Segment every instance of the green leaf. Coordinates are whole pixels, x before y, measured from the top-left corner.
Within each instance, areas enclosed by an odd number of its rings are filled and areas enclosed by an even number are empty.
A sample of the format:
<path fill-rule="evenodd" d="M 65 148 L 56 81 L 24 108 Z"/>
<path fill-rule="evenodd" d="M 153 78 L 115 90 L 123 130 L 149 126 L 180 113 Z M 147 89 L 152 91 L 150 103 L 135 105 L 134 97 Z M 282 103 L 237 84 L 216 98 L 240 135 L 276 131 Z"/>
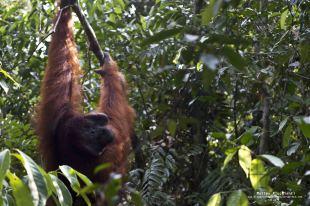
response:
<path fill-rule="evenodd" d="M 279 158 L 275 156 L 267 154 L 264 154 L 259 156 L 267 160 L 275 166 L 281 168 L 285 165 L 283 161 Z"/>
<path fill-rule="evenodd" d="M 4 91 L 6 94 L 8 93 L 9 89 L 8 85 L 4 82 L 5 81 L 0 80 L 0 86 Z"/>
<path fill-rule="evenodd" d="M 75 171 L 77 175 L 83 182 L 84 183 L 86 183 L 84 184 L 88 186 L 92 185 L 92 183 L 90 179 L 88 177 L 81 173 L 77 171 Z"/>
<path fill-rule="evenodd" d="M 202 20 L 202 25 L 208 25 L 214 16 L 215 17 L 217 15 L 222 3 L 222 0 L 210 0 L 208 5 L 204 8 L 201 14 Z"/>
<path fill-rule="evenodd" d="M 72 199 L 71 195 L 69 191 L 63 182 L 56 177 L 55 175 L 51 174 L 49 174 L 50 179 L 51 178 L 53 186 L 54 186 L 55 190 L 55 192 L 58 198 L 57 199 L 59 202 L 61 206 L 71 206 L 72 204 Z"/>
<path fill-rule="evenodd" d="M 94 174 L 97 174 L 99 172 L 112 166 L 112 164 L 108 162 L 106 163 L 104 163 L 97 166 L 94 171 Z"/>
<path fill-rule="evenodd" d="M 288 9 L 287 9 L 283 12 L 282 13 L 280 19 L 280 28 L 284 30 L 286 30 L 286 21 L 288 14 L 287 16 L 288 12 Z"/>
<path fill-rule="evenodd" d="M 242 145 L 239 150 L 238 153 L 239 163 L 244 172 L 245 172 L 246 176 L 247 177 L 248 177 L 250 168 L 251 166 L 251 161 L 252 159 L 251 154 L 251 150 L 247 147 L 243 145 Z"/>
<path fill-rule="evenodd" d="M 49 197 L 51 196 L 53 191 L 54 191 L 54 187 L 51 179 L 48 173 L 46 173 L 40 166 L 39 169 L 41 173 L 44 177 L 46 181 L 47 189 L 48 193 L 48 197 Z"/>
<path fill-rule="evenodd" d="M 225 56 L 232 65 L 237 69 L 241 71 L 244 70 L 246 65 L 247 65 L 246 62 L 243 57 L 240 57 L 242 56 L 231 48 L 229 47 L 225 47 L 223 50 L 223 52 Z"/>
<path fill-rule="evenodd" d="M 287 117 L 282 121 L 281 122 L 279 125 L 279 127 L 278 132 L 282 131 L 282 130 L 286 124 L 288 120 L 288 117 Z"/>
<path fill-rule="evenodd" d="M 310 45 L 308 41 L 304 41 L 300 43 L 299 48 L 300 53 L 301 57 L 301 62 L 305 63 L 305 64 L 309 62 L 310 60 Z"/>
<path fill-rule="evenodd" d="M 299 128 L 302 132 L 305 137 L 310 138 L 310 116 L 306 116 L 308 117 L 294 117 L 295 122 L 298 124 Z"/>
<path fill-rule="evenodd" d="M 0 196 L 1 194 L 3 185 L 2 183 L 10 167 L 11 160 L 10 155 L 10 151 L 7 149 L 6 149 L 1 152 L 0 153 Z"/>
<path fill-rule="evenodd" d="M 281 173 L 285 174 L 289 174 L 297 170 L 298 168 L 303 166 L 305 164 L 302 162 L 289 162 L 281 169 Z"/>
<path fill-rule="evenodd" d="M 123 0 L 113 0 L 113 4 L 116 6 L 119 6 L 123 9 L 125 9 L 125 4 Z"/>
<path fill-rule="evenodd" d="M 30 189 L 32 197 L 33 197 L 33 202 L 35 206 L 45 206 L 48 196 L 48 192 L 47 185 L 45 179 L 43 175 L 40 171 L 39 166 L 28 156 L 18 149 L 17 152 L 20 154 L 14 154 L 15 157 L 21 161 L 27 173 L 28 181 L 28 185 Z"/>
<path fill-rule="evenodd" d="M 62 173 L 67 179 L 69 182 L 72 189 L 77 193 L 79 193 L 80 188 L 80 184 L 77 177 L 77 174 L 76 174 L 74 169 L 66 165 L 63 165 L 59 167 Z"/>
<path fill-rule="evenodd" d="M 8 172 L 7 175 L 10 185 L 12 188 L 12 192 L 15 200 L 16 206 L 34 206 L 32 197 L 28 187 L 25 185 L 23 181 L 14 174 L 13 174 L 10 172 Z"/>
<path fill-rule="evenodd" d="M 240 136 L 240 140 L 243 145 L 249 144 L 253 139 L 253 134 L 257 131 L 258 127 L 256 126 L 252 126 L 252 127 L 248 129 Z"/>
<path fill-rule="evenodd" d="M 208 206 L 220 206 L 221 204 L 221 194 L 219 193 L 215 193 L 217 194 L 212 195 L 207 204 L 205 205 Z"/>
<path fill-rule="evenodd" d="M 5 77 L 9 79 L 13 82 L 19 87 L 21 85 L 17 83 L 6 71 L 1 68 L 0 69 L 0 73 L 2 73 Z"/>
<path fill-rule="evenodd" d="M 183 30 L 183 28 L 174 28 L 172 29 L 164 30 L 160 32 L 155 34 L 142 42 L 141 45 L 141 46 L 145 46 L 162 41 L 162 40 L 167 39 L 176 35 L 182 32 Z"/>
<path fill-rule="evenodd" d="M 253 159 L 251 163 L 250 172 L 250 180 L 253 188 L 256 190 L 260 188 L 267 188 L 269 187 L 268 182 L 269 184 L 269 176 L 266 171 L 264 165 L 263 161 L 259 159 Z"/>
<path fill-rule="evenodd" d="M 222 132 L 212 132 L 211 135 L 213 138 L 220 139 L 225 139 L 226 138 L 226 134 Z"/>
<path fill-rule="evenodd" d="M 135 206 L 140 206 L 147 205 L 143 203 L 143 200 L 139 192 L 135 191 L 134 191 L 130 193 L 132 198 L 132 202 L 133 202 Z"/>
<path fill-rule="evenodd" d="M 282 140 L 282 147 L 284 148 L 288 147 L 291 140 L 292 129 L 292 125 L 290 124 L 286 127 Z"/>
<path fill-rule="evenodd" d="M 172 137 L 173 135 L 174 137 L 177 128 L 177 124 L 175 120 L 170 119 L 169 118 L 168 123 L 167 127 L 168 125 L 168 130 Z"/>
<path fill-rule="evenodd" d="M 229 196 L 227 202 L 227 206 L 248 206 L 249 204 L 249 202 L 247 197 L 245 193 L 241 190 L 239 190 L 232 192 Z"/>
<path fill-rule="evenodd" d="M 59 167 L 64 176 L 67 178 L 70 183 L 71 188 L 78 194 L 80 195 L 88 206 L 91 206 L 91 202 L 86 194 L 80 192 L 82 190 L 79 182 L 78 177 L 87 185 L 85 186 L 90 186 L 92 183 L 86 176 L 70 167 L 66 165 L 63 165 Z"/>
<path fill-rule="evenodd" d="M 296 143 L 292 143 L 288 149 L 287 151 L 287 155 L 290 156 L 295 153 L 298 149 L 301 143 L 299 142 L 294 142 Z"/>
<path fill-rule="evenodd" d="M 225 152 L 227 156 L 226 157 L 224 161 L 223 165 L 221 169 L 222 171 L 226 168 L 227 164 L 231 161 L 233 157 L 236 153 L 238 149 L 239 148 L 234 148 L 230 149 Z"/>

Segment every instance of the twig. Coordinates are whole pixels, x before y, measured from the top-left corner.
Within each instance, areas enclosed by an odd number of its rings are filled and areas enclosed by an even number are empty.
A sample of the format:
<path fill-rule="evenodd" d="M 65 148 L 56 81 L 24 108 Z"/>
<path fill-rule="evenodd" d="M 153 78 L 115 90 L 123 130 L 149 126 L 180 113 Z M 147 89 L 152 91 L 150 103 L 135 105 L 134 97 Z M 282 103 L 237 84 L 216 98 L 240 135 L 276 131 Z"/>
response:
<path fill-rule="evenodd" d="M 105 56 L 101 48 L 97 39 L 94 31 L 91 26 L 87 20 L 80 7 L 78 4 L 73 4 L 72 7 L 74 11 L 77 15 L 84 29 L 89 42 L 90 50 L 94 53 L 98 60 L 101 66 L 104 64 Z"/>
<path fill-rule="evenodd" d="M 271 50 L 272 51 L 275 49 L 284 38 L 288 33 L 290 30 L 287 30 L 281 37 L 279 41 L 275 43 Z"/>

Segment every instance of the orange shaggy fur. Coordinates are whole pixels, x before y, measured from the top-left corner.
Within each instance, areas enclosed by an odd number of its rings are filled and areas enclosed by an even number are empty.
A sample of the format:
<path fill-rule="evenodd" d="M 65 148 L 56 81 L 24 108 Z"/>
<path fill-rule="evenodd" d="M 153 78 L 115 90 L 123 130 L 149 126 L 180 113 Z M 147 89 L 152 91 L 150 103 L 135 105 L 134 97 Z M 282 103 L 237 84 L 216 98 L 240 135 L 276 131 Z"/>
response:
<path fill-rule="evenodd" d="M 70 128 L 66 126 L 69 120 L 76 117 L 84 118 L 81 106 L 81 88 L 79 81 L 81 73 L 76 46 L 73 35 L 73 25 L 70 7 L 63 10 L 55 32 L 52 36 L 52 40 L 49 47 L 48 56 L 48 62 L 41 88 L 41 100 L 38 108 L 37 121 L 37 131 L 39 138 L 39 148 L 42 155 L 45 166 L 48 171 L 57 169 L 59 165 L 66 164 L 82 172 L 94 181 L 104 182 L 108 178 L 109 172 L 114 171 L 124 174 L 126 170 L 127 157 L 130 150 L 130 138 L 133 132 L 133 126 L 135 114 L 133 108 L 128 104 L 127 97 L 127 92 L 125 79 L 119 71 L 116 63 L 111 59 L 106 61 L 101 69 L 106 74 L 102 78 L 100 102 L 97 111 L 104 113 L 109 117 L 109 121 L 106 126 L 114 135 L 114 142 L 106 146 L 105 151 L 98 157 L 88 158 L 70 148 L 72 142 L 73 142 L 79 137 L 71 136 L 69 137 L 65 136 Z M 96 175 L 92 174 L 94 169 L 99 163 L 111 162 L 112 166 L 109 170 L 105 170 Z"/>

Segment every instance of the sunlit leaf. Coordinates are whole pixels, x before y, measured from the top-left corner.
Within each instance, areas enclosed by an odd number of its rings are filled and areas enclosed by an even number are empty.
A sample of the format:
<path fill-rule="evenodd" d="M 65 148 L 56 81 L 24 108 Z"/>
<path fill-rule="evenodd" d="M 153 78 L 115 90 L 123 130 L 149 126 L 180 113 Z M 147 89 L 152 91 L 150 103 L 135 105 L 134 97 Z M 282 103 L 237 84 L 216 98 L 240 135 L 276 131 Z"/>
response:
<path fill-rule="evenodd" d="M 2 189 L 3 185 L 2 182 L 4 179 L 10 167 L 11 159 L 10 155 L 10 151 L 7 149 L 6 149 L 0 152 L 0 196 L 1 194 Z"/>
<path fill-rule="evenodd" d="M 58 198 L 57 200 L 58 200 L 61 206 L 71 206 L 72 204 L 72 199 L 71 195 L 69 191 L 63 182 L 56 177 L 55 175 L 49 174 L 50 177 L 52 181 L 53 185 L 55 189 L 56 194 Z"/>
<path fill-rule="evenodd" d="M 14 154 L 15 157 L 19 159 L 22 163 L 27 173 L 28 183 L 29 189 L 30 187 L 31 194 L 33 198 L 33 202 L 35 206 L 45 206 L 48 196 L 47 184 L 43 175 L 40 171 L 39 166 L 28 156 L 18 149 L 17 151 L 20 154 Z"/>
<path fill-rule="evenodd" d="M 217 194 L 212 195 L 207 204 L 205 205 L 208 206 L 220 206 L 221 204 L 221 194 L 219 193 L 215 193 Z"/>
<path fill-rule="evenodd" d="M 77 176 L 75 172 L 75 170 L 70 167 L 66 165 L 63 165 L 59 167 L 63 175 L 66 177 L 69 182 L 71 187 L 74 191 L 78 193 L 80 189 L 80 184 L 78 180 Z"/>
<path fill-rule="evenodd" d="M 286 30 L 286 22 L 288 11 L 288 9 L 286 9 L 286 10 L 282 12 L 280 19 L 280 28 L 284 30 Z"/>
<path fill-rule="evenodd" d="M 267 172 L 266 171 L 263 161 L 259 159 L 253 159 L 251 163 L 250 174 L 250 180 L 253 188 L 256 190 L 260 188 L 268 188 L 269 186 L 269 176 Z"/>
<path fill-rule="evenodd" d="M 14 78 L 10 76 L 12 75 L 8 75 L 10 74 L 4 70 L 0 68 L 0 73 L 2 73 L 5 77 L 9 79 L 13 82 L 19 87 L 21 85 L 19 84 L 13 79 Z"/>
<path fill-rule="evenodd" d="M 249 204 L 248 198 L 247 197 L 245 193 L 241 190 L 237 190 L 237 191 L 232 192 L 229 196 L 227 200 L 227 206 L 248 206 Z"/>
<path fill-rule="evenodd" d="M 246 177 L 248 177 L 251 165 L 252 158 L 251 155 L 251 150 L 247 147 L 243 145 L 242 145 L 238 151 L 238 153 L 239 163 L 246 175 Z"/>
<path fill-rule="evenodd" d="M 113 0 L 114 4 L 115 5 L 120 6 L 123 10 L 125 8 L 125 4 L 123 0 Z"/>
<path fill-rule="evenodd" d="M 230 162 L 238 150 L 238 148 L 233 148 L 231 149 L 230 149 L 225 152 L 227 156 L 226 157 L 224 161 L 223 165 L 221 169 L 224 170 L 229 162 Z"/>
<path fill-rule="evenodd" d="M 90 179 L 86 176 L 83 174 L 77 171 L 75 171 L 77 175 L 83 182 L 83 183 L 87 185 L 87 186 L 92 185 L 92 183 Z"/>
<path fill-rule="evenodd" d="M 10 172 L 8 172 L 7 176 L 9 180 L 10 184 L 10 185 L 12 188 L 13 195 L 15 200 L 16 206 L 34 206 L 33 201 L 33 199 L 31 193 L 29 189 L 23 181 L 18 177 L 14 174 Z"/>

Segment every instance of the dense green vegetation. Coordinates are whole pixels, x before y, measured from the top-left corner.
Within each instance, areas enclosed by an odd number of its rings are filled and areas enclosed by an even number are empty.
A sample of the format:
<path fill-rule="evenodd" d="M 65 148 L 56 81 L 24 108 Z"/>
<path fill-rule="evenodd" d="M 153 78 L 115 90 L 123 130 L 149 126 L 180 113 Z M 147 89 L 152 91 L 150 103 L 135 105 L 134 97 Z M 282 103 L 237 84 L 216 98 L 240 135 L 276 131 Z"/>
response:
<path fill-rule="evenodd" d="M 118 62 L 129 83 L 130 89 L 130 101 L 137 113 L 136 127 L 137 141 L 133 143 L 135 149 L 129 159 L 131 164 L 125 186 L 128 194 L 122 202 L 126 205 L 310 205 L 309 187 L 310 139 L 310 2 L 306 0 L 277 1 L 257 0 L 198 0 L 194 1 L 178 0 L 139 0 L 80 0 L 80 4 L 95 32 L 102 48 L 110 53 Z M 37 151 L 37 140 L 33 130 L 35 107 L 39 97 L 40 80 L 43 76 L 55 7 L 52 0 L 1 0 L 0 5 L 0 146 L 0 189 L 2 193 L 0 205 L 43 205 L 47 197 L 53 193 L 62 205 L 71 205 L 70 194 L 54 172 L 47 174 L 40 167 L 40 158 Z M 79 48 L 84 75 L 82 79 L 86 112 L 95 109 L 99 94 L 99 80 L 93 71 L 100 65 L 88 49 L 85 33 L 77 20 L 75 24 L 76 41 Z M 115 174 L 109 183 L 103 186 L 93 185 L 81 174 L 63 165 L 60 170 L 70 181 L 72 188 L 87 200 L 85 194 L 97 188 L 105 193 L 110 205 L 115 205 L 115 196 L 120 186 L 120 178 Z M 85 188 L 78 182 L 78 177 L 84 182 Z"/>

